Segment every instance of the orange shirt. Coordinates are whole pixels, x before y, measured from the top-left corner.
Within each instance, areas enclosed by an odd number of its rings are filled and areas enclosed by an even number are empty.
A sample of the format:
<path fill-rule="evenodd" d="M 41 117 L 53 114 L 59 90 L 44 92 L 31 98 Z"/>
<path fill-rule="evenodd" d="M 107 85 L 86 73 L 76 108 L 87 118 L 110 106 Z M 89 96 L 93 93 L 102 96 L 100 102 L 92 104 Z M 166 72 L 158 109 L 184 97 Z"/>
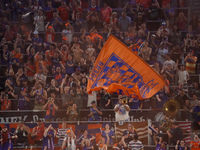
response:
<path fill-rule="evenodd" d="M 42 62 L 45 68 L 46 66 L 47 65 L 45 61 L 36 61 L 35 63 L 36 69 L 36 73 L 39 73 L 39 69 L 41 65 Z"/>
<path fill-rule="evenodd" d="M 45 56 L 47 56 L 47 60 L 46 64 L 49 65 L 53 64 L 52 63 L 51 61 L 51 57 L 53 57 L 53 55 L 54 51 L 47 50 L 45 53 Z M 49 54 L 50 56 L 49 58 L 48 56 Z"/>
<path fill-rule="evenodd" d="M 200 150 L 200 142 L 199 141 L 195 142 L 196 141 L 192 141 L 191 140 L 190 145 L 192 145 L 191 150 Z"/>

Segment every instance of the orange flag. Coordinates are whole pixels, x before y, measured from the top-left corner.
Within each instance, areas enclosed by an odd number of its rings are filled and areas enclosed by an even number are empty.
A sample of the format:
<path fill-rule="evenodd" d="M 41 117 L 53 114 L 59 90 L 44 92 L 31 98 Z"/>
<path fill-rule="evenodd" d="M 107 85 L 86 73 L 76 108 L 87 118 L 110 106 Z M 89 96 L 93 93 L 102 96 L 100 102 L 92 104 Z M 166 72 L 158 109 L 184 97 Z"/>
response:
<path fill-rule="evenodd" d="M 118 94 L 120 91 L 124 94 L 131 97 L 140 99 L 146 99 L 152 96 L 162 88 L 166 84 L 162 77 L 158 74 L 145 62 L 141 58 L 135 54 L 126 46 L 116 38 L 114 36 L 110 36 L 98 56 L 94 65 L 91 73 L 89 77 L 87 88 L 88 93 L 91 93 L 93 91 L 97 91 L 103 88 L 109 93 L 117 92 Z"/>

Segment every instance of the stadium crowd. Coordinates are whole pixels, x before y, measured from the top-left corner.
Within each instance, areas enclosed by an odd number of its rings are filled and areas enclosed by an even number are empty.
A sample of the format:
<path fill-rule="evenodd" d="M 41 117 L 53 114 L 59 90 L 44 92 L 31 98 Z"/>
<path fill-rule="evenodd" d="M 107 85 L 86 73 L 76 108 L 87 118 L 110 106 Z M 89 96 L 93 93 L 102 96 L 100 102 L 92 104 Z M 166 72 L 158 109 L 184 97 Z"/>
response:
<path fill-rule="evenodd" d="M 193 131 L 200 130 L 200 118 L 198 113 L 200 112 L 200 90 L 198 76 L 200 72 L 200 66 L 198 63 L 200 59 L 199 47 L 200 41 L 200 19 L 195 15 L 189 17 L 186 8 L 189 1 L 177 0 L 125 0 L 119 1 L 111 0 L 107 1 L 93 0 L 49 0 L 45 1 L 39 0 L 1 0 L 0 7 L 0 38 L 1 84 L 1 92 L 0 96 L 1 112 L 12 110 L 46 110 L 45 121 L 50 122 L 55 120 L 55 114 L 57 110 L 64 110 L 69 121 L 79 121 L 80 109 L 89 109 L 88 121 L 100 121 L 99 117 L 104 112 L 100 109 L 114 109 L 115 113 L 116 121 L 129 121 L 129 111 L 133 109 L 162 109 L 165 102 L 170 99 L 174 99 L 179 102 L 180 108 L 184 110 L 182 114 L 178 116 L 177 120 L 188 120 L 193 121 Z M 113 35 L 125 44 L 130 50 L 134 50 L 135 44 L 141 46 L 138 49 L 138 55 L 158 73 L 159 73 L 168 84 L 151 98 L 140 101 L 140 100 L 126 97 L 127 101 L 125 104 L 123 93 L 120 95 L 107 93 L 104 89 L 93 93 L 97 97 L 97 101 L 85 102 L 88 100 L 87 83 L 91 70 L 100 51 L 110 35 Z M 8 128 L 3 126 L 0 137 L 8 140 L 2 140 L 2 147 L 11 149 L 11 139 L 17 138 L 17 146 L 22 146 L 27 143 L 28 135 L 35 139 L 35 144 L 42 146 L 43 144 L 43 149 L 54 149 L 54 142 L 53 138 L 58 138 L 58 145 L 63 149 L 67 147 L 72 150 L 76 149 L 97 149 L 106 150 L 108 145 L 112 145 L 111 148 L 116 149 L 144 149 L 143 145 L 138 139 L 138 135 L 130 124 L 119 142 L 113 143 L 114 133 L 108 124 L 102 132 L 102 137 L 98 143 L 94 144 L 95 137 L 84 131 L 82 137 L 77 137 L 71 128 L 66 128 L 66 123 L 62 123 L 62 128 L 55 130 L 51 124 L 45 127 L 39 121 L 33 132 L 20 121 L 18 127 L 13 135 L 7 134 Z M 186 149 L 181 130 L 176 121 L 172 121 L 171 130 L 165 132 L 177 150 Z M 166 149 L 166 138 L 160 137 L 158 141 L 159 132 L 151 133 L 157 149 Z M 200 149 L 198 135 L 196 135 L 190 145 L 191 149 Z M 159 130 L 156 124 L 155 129 Z M 3 146 L 7 144 L 8 148 Z"/>

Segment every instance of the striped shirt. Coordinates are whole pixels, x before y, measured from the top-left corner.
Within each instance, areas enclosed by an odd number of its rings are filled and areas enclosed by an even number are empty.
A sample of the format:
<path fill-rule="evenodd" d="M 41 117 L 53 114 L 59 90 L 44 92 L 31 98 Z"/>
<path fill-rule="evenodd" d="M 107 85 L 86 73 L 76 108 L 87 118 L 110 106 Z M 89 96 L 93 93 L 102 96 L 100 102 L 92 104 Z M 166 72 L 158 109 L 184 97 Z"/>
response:
<path fill-rule="evenodd" d="M 67 138 L 67 130 L 70 130 L 68 128 L 64 129 L 60 128 L 62 129 L 58 129 L 57 136 L 59 136 L 59 138 L 62 142 L 66 136 Z"/>
<path fill-rule="evenodd" d="M 133 140 L 129 142 L 128 147 L 129 148 L 132 150 L 140 150 L 144 148 L 144 147 L 141 141 L 138 140 L 136 141 Z"/>

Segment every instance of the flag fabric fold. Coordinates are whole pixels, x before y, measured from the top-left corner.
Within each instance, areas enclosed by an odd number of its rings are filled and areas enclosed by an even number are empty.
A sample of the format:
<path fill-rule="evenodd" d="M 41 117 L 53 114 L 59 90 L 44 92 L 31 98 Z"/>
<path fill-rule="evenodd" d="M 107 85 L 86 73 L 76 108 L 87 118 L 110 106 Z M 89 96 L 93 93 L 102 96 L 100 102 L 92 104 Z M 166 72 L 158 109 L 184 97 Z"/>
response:
<path fill-rule="evenodd" d="M 141 58 L 135 54 L 126 46 L 116 38 L 114 36 L 110 36 L 98 56 L 94 65 L 91 73 L 89 77 L 87 88 L 88 93 L 91 93 L 93 91 L 97 91 L 103 88 L 108 92 L 111 93 L 122 91 L 124 95 L 139 99 L 146 99 L 152 96 L 162 88 L 166 84 L 162 77 L 158 74 L 145 62 Z"/>

